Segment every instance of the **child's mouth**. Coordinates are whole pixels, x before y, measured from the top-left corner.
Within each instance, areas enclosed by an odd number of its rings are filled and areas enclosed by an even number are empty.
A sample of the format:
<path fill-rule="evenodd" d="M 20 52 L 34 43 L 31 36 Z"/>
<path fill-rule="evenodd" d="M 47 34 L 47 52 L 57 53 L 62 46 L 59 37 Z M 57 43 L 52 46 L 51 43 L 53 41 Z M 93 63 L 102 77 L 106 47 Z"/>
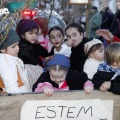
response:
<path fill-rule="evenodd" d="M 59 44 L 59 42 L 55 42 L 55 44 Z"/>

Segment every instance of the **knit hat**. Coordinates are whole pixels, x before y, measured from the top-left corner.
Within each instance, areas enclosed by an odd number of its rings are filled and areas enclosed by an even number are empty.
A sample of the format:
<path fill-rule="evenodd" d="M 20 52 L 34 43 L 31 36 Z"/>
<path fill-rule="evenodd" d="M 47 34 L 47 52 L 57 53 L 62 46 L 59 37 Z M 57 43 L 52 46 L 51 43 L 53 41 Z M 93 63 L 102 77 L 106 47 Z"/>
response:
<path fill-rule="evenodd" d="M 16 32 L 17 31 L 12 30 L 11 28 L 8 33 L 5 31 L 2 32 L 1 35 L 2 36 L 0 40 L 0 50 L 3 49 L 4 49 L 10 46 L 15 43 L 20 41 L 20 37 L 19 36 Z M 6 36 L 6 34 L 7 34 L 7 35 Z"/>
<path fill-rule="evenodd" d="M 45 38 L 48 32 L 48 20 L 49 19 L 40 17 L 38 18 L 33 19 L 37 24 L 40 28 Z"/>
<path fill-rule="evenodd" d="M 84 52 L 87 54 L 92 46 L 98 44 L 99 43 L 104 44 L 98 39 L 92 38 L 94 39 L 84 44 Z"/>
<path fill-rule="evenodd" d="M 36 29 L 35 28 L 39 29 L 38 25 L 32 20 L 30 19 L 24 19 L 20 20 L 20 22 L 18 23 L 17 30 L 18 34 L 20 35 L 32 29 Z"/>
<path fill-rule="evenodd" d="M 54 65 L 59 65 L 63 66 L 67 68 L 70 68 L 70 62 L 68 58 L 64 55 L 60 54 L 56 54 L 52 56 L 51 56 L 49 61 L 47 63 L 47 67 Z"/>
<path fill-rule="evenodd" d="M 91 9 L 93 9 L 97 10 L 97 7 L 96 6 L 92 6 Z"/>

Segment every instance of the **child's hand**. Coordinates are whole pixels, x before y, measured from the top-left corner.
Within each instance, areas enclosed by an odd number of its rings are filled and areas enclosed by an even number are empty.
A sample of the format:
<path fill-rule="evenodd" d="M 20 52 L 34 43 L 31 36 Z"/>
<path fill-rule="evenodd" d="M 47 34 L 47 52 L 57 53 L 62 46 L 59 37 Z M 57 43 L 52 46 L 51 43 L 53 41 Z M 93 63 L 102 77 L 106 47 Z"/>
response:
<path fill-rule="evenodd" d="M 85 93 L 89 94 L 90 93 L 93 91 L 93 87 L 89 86 L 85 86 L 87 87 L 84 87 Z"/>
<path fill-rule="evenodd" d="M 53 89 L 49 88 L 44 88 L 44 94 L 48 96 L 52 96 L 53 94 Z"/>
<path fill-rule="evenodd" d="M 72 47 L 72 43 L 73 44 L 72 40 L 67 40 L 66 44 L 70 47 Z"/>
<path fill-rule="evenodd" d="M 110 89 L 111 85 L 111 82 L 107 81 L 109 82 L 105 82 L 100 86 L 100 90 L 103 91 L 108 91 L 106 90 Z"/>

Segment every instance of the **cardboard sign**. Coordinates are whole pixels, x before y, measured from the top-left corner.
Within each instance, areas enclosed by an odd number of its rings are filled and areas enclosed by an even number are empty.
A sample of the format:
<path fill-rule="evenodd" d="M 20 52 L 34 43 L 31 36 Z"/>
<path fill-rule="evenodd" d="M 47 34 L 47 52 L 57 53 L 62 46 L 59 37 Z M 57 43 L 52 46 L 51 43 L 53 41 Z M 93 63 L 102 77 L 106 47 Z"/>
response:
<path fill-rule="evenodd" d="M 111 100 L 105 100 L 95 99 L 91 99 L 89 100 L 75 100 L 71 101 L 59 100 L 48 100 L 30 101 L 26 101 L 23 105 L 21 109 L 21 113 L 20 120 L 112 120 L 113 112 L 113 101 Z"/>

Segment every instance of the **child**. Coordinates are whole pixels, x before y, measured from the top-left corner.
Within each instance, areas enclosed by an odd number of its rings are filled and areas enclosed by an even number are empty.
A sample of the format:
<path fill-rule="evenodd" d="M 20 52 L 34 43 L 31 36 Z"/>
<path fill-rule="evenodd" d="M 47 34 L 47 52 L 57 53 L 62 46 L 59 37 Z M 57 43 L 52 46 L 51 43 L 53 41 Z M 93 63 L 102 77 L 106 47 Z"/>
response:
<path fill-rule="evenodd" d="M 68 42 L 68 40 L 65 44 L 64 41 L 64 33 L 62 29 L 58 26 L 55 26 L 51 28 L 48 33 L 49 37 L 49 39 L 53 45 L 53 47 L 50 53 L 50 55 L 58 54 L 62 54 L 68 57 L 70 57 L 71 51 L 71 41 Z"/>
<path fill-rule="evenodd" d="M 68 25 L 65 30 L 66 37 L 68 41 L 72 41 L 72 50 L 71 50 L 72 52 L 70 58 L 70 63 L 71 61 L 70 65 L 71 65 L 70 67 L 71 69 L 76 71 L 81 72 L 83 71 L 83 67 L 86 59 L 87 58 L 84 54 L 84 50 L 83 48 L 85 43 L 89 41 L 87 38 L 85 38 L 83 34 L 84 32 L 83 28 L 77 23 L 72 23 Z"/>
<path fill-rule="evenodd" d="M 52 51 L 51 50 L 52 45 L 51 44 L 49 40 L 49 39 L 46 38 L 46 36 L 48 32 L 47 22 L 45 18 L 35 18 L 34 20 L 37 24 L 39 27 L 39 35 L 37 41 L 40 45 L 47 49 L 48 52 Z"/>
<path fill-rule="evenodd" d="M 97 71 L 99 64 L 103 62 L 104 58 L 104 46 L 102 42 L 98 39 L 96 39 L 94 38 L 93 40 L 88 42 L 84 44 L 84 49 L 85 53 L 88 57 L 89 58 L 85 61 L 84 68 L 84 72 L 87 73 L 89 79 L 92 79 L 94 75 Z"/>
<path fill-rule="evenodd" d="M 3 33 L 0 34 L 3 36 L 0 43 L 0 52 L 1 50 L 0 57 L 0 87 L 4 92 L 11 93 L 16 93 L 31 92 L 30 85 L 29 87 L 27 72 L 24 68 L 24 65 L 21 59 L 18 58 L 19 46 L 20 37 L 19 36 L 14 30 L 10 30 L 8 33 L 6 32 L 5 34 L 5 30 Z M 7 36 L 5 35 L 7 34 Z"/>
<path fill-rule="evenodd" d="M 48 54 L 47 50 L 40 45 L 41 44 L 36 44 L 36 41 L 38 37 L 38 33 L 39 29 L 38 26 L 33 20 L 29 19 L 22 19 L 19 23 L 17 27 L 17 31 L 21 38 L 21 40 L 19 44 L 20 50 L 18 56 L 20 58 L 23 60 L 24 64 L 27 64 L 38 65 L 42 66 L 42 59 L 40 58 L 44 58 L 48 56 Z"/>
<path fill-rule="evenodd" d="M 54 56 L 50 57 L 50 60 L 48 60 L 47 66 L 48 71 L 43 73 L 36 83 L 33 86 L 33 91 L 38 92 L 43 92 L 47 95 L 50 96 L 52 95 L 54 90 L 79 90 L 84 88 L 86 93 L 88 93 L 92 92 L 93 88 L 93 85 L 91 81 L 89 81 L 87 76 L 86 73 L 82 72 L 83 73 L 79 73 L 75 71 L 69 70 L 70 64 L 70 63 L 67 57 L 61 54 L 55 54 Z"/>
<path fill-rule="evenodd" d="M 109 45 L 108 46 L 105 51 L 105 60 L 107 61 L 99 65 L 97 73 L 95 74 L 92 80 L 94 84 L 95 89 L 99 89 L 101 91 L 109 91 L 115 94 L 119 94 L 120 96 L 120 43 L 114 42 L 116 43 L 113 43 Z"/>

